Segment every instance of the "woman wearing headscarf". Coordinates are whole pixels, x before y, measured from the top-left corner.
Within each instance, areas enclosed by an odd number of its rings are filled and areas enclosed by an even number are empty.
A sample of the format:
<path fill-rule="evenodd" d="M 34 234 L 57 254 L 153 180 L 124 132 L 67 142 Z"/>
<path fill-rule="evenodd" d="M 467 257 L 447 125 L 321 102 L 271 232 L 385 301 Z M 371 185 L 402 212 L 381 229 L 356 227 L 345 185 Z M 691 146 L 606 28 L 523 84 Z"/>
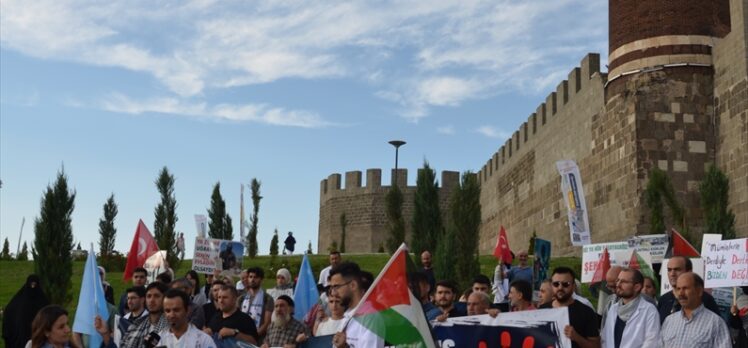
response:
<path fill-rule="evenodd" d="M 266 292 L 272 296 L 274 300 L 282 295 L 286 295 L 292 298 L 293 296 L 293 285 L 290 271 L 284 268 L 282 268 L 277 271 L 276 280 L 276 287 L 270 289 Z"/>
<path fill-rule="evenodd" d="M 4 312 L 2 334 L 6 347 L 11 348 L 24 347 L 27 342 L 31 337 L 32 331 L 31 327 L 34 319 L 39 310 L 50 303 L 42 291 L 40 280 L 37 275 L 33 274 L 28 276 L 25 283 L 8 304 Z"/>

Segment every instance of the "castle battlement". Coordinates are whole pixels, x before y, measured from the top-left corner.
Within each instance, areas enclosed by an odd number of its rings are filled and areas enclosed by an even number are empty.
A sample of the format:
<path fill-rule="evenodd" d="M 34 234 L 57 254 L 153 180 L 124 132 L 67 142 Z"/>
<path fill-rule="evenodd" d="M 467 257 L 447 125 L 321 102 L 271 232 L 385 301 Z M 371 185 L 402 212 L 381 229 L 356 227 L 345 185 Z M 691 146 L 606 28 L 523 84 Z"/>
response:
<path fill-rule="evenodd" d="M 553 92 L 549 93 L 544 102 L 539 105 L 534 113 L 529 116 L 512 135 L 482 167 L 477 173 L 480 182 L 485 182 L 495 173 L 499 172 L 501 167 L 506 165 L 528 142 L 532 141 L 536 134 L 544 129 L 546 125 L 554 126 L 556 122 L 556 116 L 564 111 L 567 105 L 575 101 L 576 95 L 589 94 L 585 92 L 591 88 L 601 88 L 607 78 L 607 74 L 600 71 L 600 55 L 596 53 L 588 53 L 581 61 L 579 66 L 571 70 L 568 75 L 568 79 L 561 81 Z"/>
<path fill-rule="evenodd" d="M 327 179 L 321 180 L 320 187 L 320 197 L 321 201 L 334 197 L 341 194 L 351 193 L 358 194 L 364 192 L 369 192 L 373 193 L 377 192 L 388 191 L 392 186 L 395 178 L 397 178 L 397 185 L 401 190 L 406 191 L 414 190 L 415 186 L 407 186 L 408 170 L 404 168 L 398 168 L 396 173 L 395 169 L 391 169 L 391 181 L 389 186 L 382 186 L 382 170 L 377 168 L 366 169 L 366 183 L 362 182 L 362 171 L 351 171 L 345 172 L 345 182 L 342 181 L 343 177 L 340 173 L 336 173 L 329 175 Z M 453 171 L 441 171 L 440 187 L 450 189 L 459 184 L 459 172 Z M 424 169 L 418 169 L 419 173 Z"/>

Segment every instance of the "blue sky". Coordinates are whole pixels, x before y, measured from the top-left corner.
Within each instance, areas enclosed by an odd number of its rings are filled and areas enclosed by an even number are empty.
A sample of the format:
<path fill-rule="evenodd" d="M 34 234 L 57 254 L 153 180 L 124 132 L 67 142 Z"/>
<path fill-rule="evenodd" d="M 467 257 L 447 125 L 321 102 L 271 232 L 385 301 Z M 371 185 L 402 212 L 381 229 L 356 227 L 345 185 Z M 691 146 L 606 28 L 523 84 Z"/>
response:
<path fill-rule="evenodd" d="M 262 182 L 259 221 L 260 253 L 267 253 L 273 229 L 294 232 L 302 250 L 310 240 L 316 251 L 320 181 L 332 173 L 394 166 L 394 150 L 386 141 L 399 138 L 409 142 L 400 150 L 400 166 L 410 169 L 409 185 L 415 183 L 415 171 L 426 158 L 436 170 L 478 170 L 588 52 L 598 52 L 607 61 L 607 1 L 562 0 L 506 1 L 321 1 L 138 1 L 116 2 L 2 0 L 0 4 L 0 196 L 0 239 L 8 238 L 14 251 L 22 218 L 26 218 L 22 241 L 33 242 L 33 220 L 38 217 L 41 194 L 63 166 L 77 194 L 73 222 L 74 237 L 84 245 L 97 242 L 103 202 L 113 192 L 118 205 L 116 250 L 127 251 L 139 218 L 151 227 L 158 194 L 153 182 L 164 165 L 176 176 L 177 229 L 186 235 L 189 256 L 196 232 L 193 214 L 206 214 L 213 185 L 218 181 L 239 238 L 239 187 L 255 178 Z M 245 197 L 246 210 L 251 210 L 248 188 Z M 389 182 L 389 170 L 383 170 L 383 182 Z"/>

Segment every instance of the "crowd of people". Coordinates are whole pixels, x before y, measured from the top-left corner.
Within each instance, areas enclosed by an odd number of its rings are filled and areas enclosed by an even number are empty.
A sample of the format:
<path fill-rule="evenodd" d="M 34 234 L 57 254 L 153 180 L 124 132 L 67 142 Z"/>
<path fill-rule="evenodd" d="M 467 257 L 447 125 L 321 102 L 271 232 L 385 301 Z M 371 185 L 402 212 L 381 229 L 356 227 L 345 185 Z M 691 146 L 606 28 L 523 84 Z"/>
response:
<path fill-rule="evenodd" d="M 669 282 L 674 290 L 657 297 L 657 281 L 643 276 L 639 270 L 614 266 L 609 271 L 596 308 L 579 293 L 580 286 L 574 270 L 566 267 L 555 267 L 550 278 L 542 282 L 536 299 L 533 295 L 532 267 L 527 266 L 526 252 L 518 252 L 519 266 L 498 265 L 493 283 L 486 275 L 476 275 L 470 287 L 461 292 L 454 280 L 435 280 L 430 251 L 420 254 L 422 268 L 409 275 L 411 291 L 420 302 L 427 319 L 435 325 L 455 317 L 486 314 L 495 317 L 504 312 L 567 307 L 569 323 L 562 333 L 572 341 L 572 347 L 746 347 L 748 320 L 748 295 L 742 294 L 727 321 L 720 317 L 714 298 L 705 290 L 702 278 L 692 270 L 691 260 L 684 257 L 673 257 L 666 264 Z M 293 280 L 290 270 L 281 269 L 276 272 L 276 287 L 266 289 L 262 287 L 265 271 L 255 266 L 243 271 L 239 281 L 218 274 L 206 275 L 202 286 L 197 272 L 191 271 L 176 280 L 168 273 L 159 274 L 155 281 L 147 284 L 148 273 L 143 267 L 134 270 L 131 285 L 120 297 L 118 307 L 114 306 L 112 293 L 105 289 L 111 314 L 108 321 L 96 317 L 95 326 L 103 338 L 102 347 L 232 347 L 241 342 L 263 347 L 292 347 L 313 337 L 332 335 L 333 347 L 382 347 L 387 343 L 351 318 L 355 309 L 373 282 L 374 275 L 361 269 L 355 262 L 343 261 L 339 252 L 329 254 L 329 265 L 319 273 L 320 300 L 302 320 L 294 319 Z M 7 306 L 3 322 L 3 338 L 7 347 L 88 347 L 89 339 L 86 334 L 71 332 L 67 310 L 46 300 L 38 277 L 32 275 Z"/>

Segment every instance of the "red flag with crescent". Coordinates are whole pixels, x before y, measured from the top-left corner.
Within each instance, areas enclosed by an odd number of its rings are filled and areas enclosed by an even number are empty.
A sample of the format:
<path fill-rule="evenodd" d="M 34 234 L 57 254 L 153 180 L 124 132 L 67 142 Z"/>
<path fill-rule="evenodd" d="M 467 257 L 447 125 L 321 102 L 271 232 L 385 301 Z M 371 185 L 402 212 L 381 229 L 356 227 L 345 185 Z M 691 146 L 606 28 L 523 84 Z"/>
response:
<path fill-rule="evenodd" d="M 509 246 L 505 228 L 501 226 L 497 241 L 493 255 L 502 263 L 512 264 L 513 257 Z"/>
<path fill-rule="evenodd" d="M 159 250 L 158 245 L 141 218 L 139 221 L 131 247 L 127 257 L 127 262 L 123 279 L 126 281 L 131 279 L 134 270 L 138 267 L 142 267 L 148 258 Z"/>

